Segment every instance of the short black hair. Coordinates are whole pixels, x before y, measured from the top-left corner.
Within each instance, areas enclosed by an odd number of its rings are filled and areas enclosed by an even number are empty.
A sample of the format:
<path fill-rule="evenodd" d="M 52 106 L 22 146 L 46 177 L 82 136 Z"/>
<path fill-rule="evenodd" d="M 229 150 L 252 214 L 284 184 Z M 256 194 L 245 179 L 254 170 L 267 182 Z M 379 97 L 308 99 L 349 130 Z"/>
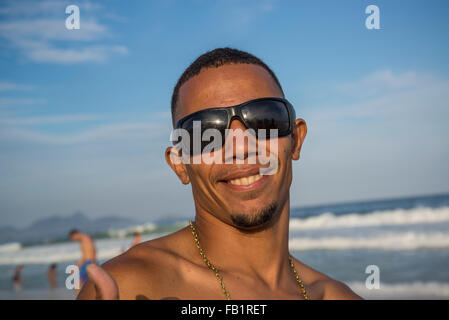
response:
<path fill-rule="evenodd" d="M 69 238 L 70 238 L 75 234 L 79 233 L 79 230 L 75 229 L 73 229 L 69 231 Z"/>
<path fill-rule="evenodd" d="M 232 48 L 226 47 L 224 48 L 217 48 L 201 55 L 186 69 L 178 80 L 174 88 L 171 101 L 171 112 L 173 125 L 175 125 L 175 115 L 178 101 L 179 91 L 182 85 L 190 79 L 199 74 L 204 69 L 213 67 L 217 68 L 224 65 L 231 64 L 252 64 L 260 66 L 267 70 L 281 91 L 283 96 L 284 94 L 281 84 L 273 71 L 260 59 L 249 53 Z"/>

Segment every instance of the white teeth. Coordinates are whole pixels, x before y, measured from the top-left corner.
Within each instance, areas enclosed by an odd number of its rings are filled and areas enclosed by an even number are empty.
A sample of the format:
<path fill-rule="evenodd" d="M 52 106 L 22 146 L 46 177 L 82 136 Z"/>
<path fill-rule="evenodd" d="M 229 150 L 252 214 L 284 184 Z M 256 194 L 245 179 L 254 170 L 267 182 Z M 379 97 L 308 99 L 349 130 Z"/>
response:
<path fill-rule="evenodd" d="M 248 185 L 253 183 L 257 181 L 262 178 L 262 176 L 258 174 L 259 175 L 248 176 L 250 177 L 245 177 L 237 179 L 229 180 L 228 183 L 235 185 Z"/>

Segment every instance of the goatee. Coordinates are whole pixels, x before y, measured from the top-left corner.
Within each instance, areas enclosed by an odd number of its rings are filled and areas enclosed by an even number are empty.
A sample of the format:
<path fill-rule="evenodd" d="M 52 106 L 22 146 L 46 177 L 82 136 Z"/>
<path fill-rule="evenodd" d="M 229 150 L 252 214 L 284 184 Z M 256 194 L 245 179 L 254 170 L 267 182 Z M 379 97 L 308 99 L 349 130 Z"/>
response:
<path fill-rule="evenodd" d="M 272 220 L 275 215 L 277 211 L 277 203 L 273 203 L 263 208 L 254 214 L 235 213 L 231 214 L 231 219 L 234 224 L 239 227 L 246 229 L 257 229 L 265 225 Z"/>

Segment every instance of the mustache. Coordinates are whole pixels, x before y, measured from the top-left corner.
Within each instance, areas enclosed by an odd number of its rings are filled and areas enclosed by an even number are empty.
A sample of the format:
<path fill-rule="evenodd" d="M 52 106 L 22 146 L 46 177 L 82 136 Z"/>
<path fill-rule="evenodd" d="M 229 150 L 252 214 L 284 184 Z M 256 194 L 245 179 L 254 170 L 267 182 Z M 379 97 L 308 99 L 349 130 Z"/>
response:
<path fill-rule="evenodd" d="M 242 155 L 231 153 L 230 155 L 226 155 L 225 151 L 223 156 L 225 165 L 226 164 L 233 164 L 234 162 L 238 164 L 242 164 L 238 162 L 242 161 L 246 162 L 249 164 L 257 164 L 258 160 L 259 153 L 257 152 L 247 152 L 242 154 Z"/>

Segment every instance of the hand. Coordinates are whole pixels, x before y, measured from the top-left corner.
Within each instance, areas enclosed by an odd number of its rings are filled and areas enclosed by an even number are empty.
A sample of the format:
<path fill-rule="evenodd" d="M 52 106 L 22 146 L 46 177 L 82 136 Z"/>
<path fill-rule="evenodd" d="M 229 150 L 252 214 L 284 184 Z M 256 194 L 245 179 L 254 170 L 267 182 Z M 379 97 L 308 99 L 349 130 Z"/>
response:
<path fill-rule="evenodd" d="M 109 273 L 108 273 L 102 268 L 94 264 L 89 264 L 86 268 L 87 273 L 89 278 L 95 285 L 95 289 L 97 292 L 97 296 L 101 297 L 102 300 L 119 300 L 119 294 L 118 287 L 116 283 Z"/>

